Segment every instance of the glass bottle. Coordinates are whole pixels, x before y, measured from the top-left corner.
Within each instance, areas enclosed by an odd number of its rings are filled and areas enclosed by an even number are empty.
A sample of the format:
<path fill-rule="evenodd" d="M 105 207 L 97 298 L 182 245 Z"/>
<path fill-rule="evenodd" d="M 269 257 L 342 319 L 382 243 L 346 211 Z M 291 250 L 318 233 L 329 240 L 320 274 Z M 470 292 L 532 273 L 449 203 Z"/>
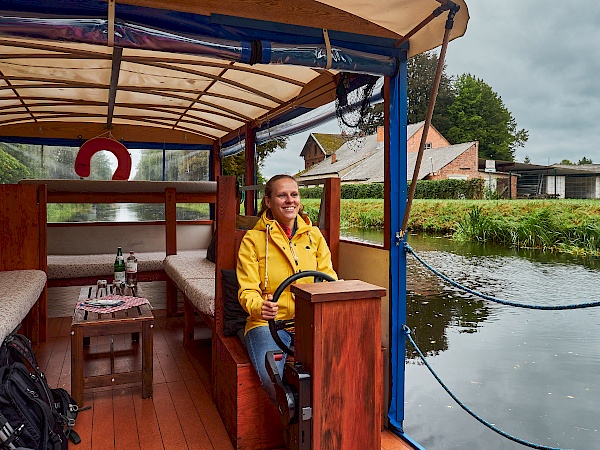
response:
<path fill-rule="evenodd" d="M 119 283 L 125 283 L 125 262 L 122 253 L 121 247 L 118 247 L 117 254 L 114 264 L 114 282 Z"/>
<path fill-rule="evenodd" d="M 134 251 L 130 251 L 130 254 L 126 261 L 126 283 L 129 288 L 133 288 L 137 287 L 137 281 L 138 263 L 137 259 L 134 254 Z"/>

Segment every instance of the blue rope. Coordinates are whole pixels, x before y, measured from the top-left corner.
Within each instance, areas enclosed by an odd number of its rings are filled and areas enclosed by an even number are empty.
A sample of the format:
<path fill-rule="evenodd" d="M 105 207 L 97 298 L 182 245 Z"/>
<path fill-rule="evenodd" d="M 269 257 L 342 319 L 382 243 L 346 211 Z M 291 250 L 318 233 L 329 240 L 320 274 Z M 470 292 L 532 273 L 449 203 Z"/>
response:
<path fill-rule="evenodd" d="M 406 325 L 402 325 L 402 328 L 407 338 L 415 349 L 426 366 L 431 373 L 443 388 L 460 407 L 469 414 L 481 423 L 493 431 L 508 439 L 531 448 L 547 450 L 561 450 L 560 448 L 550 447 L 532 443 L 513 436 L 501 430 L 478 416 L 462 403 L 449 389 L 443 382 L 428 363 L 423 354 L 412 338 L 410 332 L 410 328 Z"/>
<path fill-rule="evenodd" d="M 409 244 L 405 242 L 404 246 L 407 252 L 411 254 L 425 267 L 433 273 L 441 278 L 453 286 L 484 299 L 504 305 L 529 309 L 548 310 L 566 310 L 587 308 L 600 306 L 600 301 L 577 304 L 573 304 L 553 306 L 535 305 L 525 304 L 507 301 L 490 296 L 466 287 L 451 279 L 425 262 L 421 257 L 416 254 Z"/>

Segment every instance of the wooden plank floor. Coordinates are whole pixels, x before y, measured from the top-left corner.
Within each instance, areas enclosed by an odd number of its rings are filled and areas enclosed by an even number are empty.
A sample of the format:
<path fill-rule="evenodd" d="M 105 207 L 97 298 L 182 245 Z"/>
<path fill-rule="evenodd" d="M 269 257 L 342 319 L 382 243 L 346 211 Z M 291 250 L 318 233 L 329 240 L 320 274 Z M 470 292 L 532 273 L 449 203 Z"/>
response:
<path fill-rule="evenodd" d="M 85 390 L 85 405 L 92 408 L 78 414 L 75 429 L 83 441 L 77 446 L 70 444 L 71 448 L 79 450 L 146 450 L 161 449 L 184 450 L 190 449 L 207 450 L 217 449 L 224 450 L 233 448 L 217 411 L 210 397 L 210 372 L 211 350 L 210 340 L 198 340 L 192 350 L 185 350 L 182 345 L 183 318 L 167 318 L 164 310 L 154 310 L 155 319 L 154 336 L 154 369 L 153 398 L 141 399 L 141 383 Z M 71 318 L 50 318 L 47 342 L 37 347 L 36 352 L 40 367 L 45 374 L 51 387 L 62 387 L 70 392 L 70 332 Z M 115 372 L 141 369 L 141 349 L 126 335 L 114 336 Z M 105 357 L 110 349 L 109 338 L 92 338 L 84 367 L 86 377 L 110 372 L 109 358 Z M 393 434 L 386 430 L 382 435 L 382 450 L 401 450 L 412 448 Z M 196 334 L 208 335 L 205 328 Z"/>

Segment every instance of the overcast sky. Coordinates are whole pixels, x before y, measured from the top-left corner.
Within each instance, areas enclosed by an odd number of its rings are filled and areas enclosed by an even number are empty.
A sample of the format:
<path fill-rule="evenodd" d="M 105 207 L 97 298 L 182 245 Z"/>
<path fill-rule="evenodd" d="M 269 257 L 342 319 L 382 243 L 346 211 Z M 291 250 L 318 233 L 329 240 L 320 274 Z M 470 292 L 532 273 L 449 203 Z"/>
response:
<path fill-rule="evenodd" d="M 517 122 L 517 128 L 529 130 L 529 139 L 525 146 L 517 149 L 515 159 L 522 162 L 527 154 L 534 164 L 553 164 L 567 158 L 575 163 L 585 156 L 600 164 L 600 2 L 579 0 L 560 1 L 554 0 L 467 0 L 470 18 L 466 35 L 449 43 L 446 59 L 446 75 L 453 76 L 469 73 L 487 83 L 500 97 Z M 287 149 L 268 158 L 263 173 L 267 178 L 277 173 L 294 174 L 303 168 L 303 160 L 298 156 L 309 133 L 301 133 L 290 138 Z M 333 121 L 314 130 L 320 132 L 339 133 L 337 122 Z"/>

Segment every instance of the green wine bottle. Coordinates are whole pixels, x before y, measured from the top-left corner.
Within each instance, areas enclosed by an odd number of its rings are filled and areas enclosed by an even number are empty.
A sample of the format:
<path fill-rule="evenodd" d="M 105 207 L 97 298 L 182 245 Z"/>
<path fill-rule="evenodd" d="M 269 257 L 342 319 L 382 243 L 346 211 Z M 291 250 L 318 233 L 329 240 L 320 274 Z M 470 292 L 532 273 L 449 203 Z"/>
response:
<path fill-rule="evenodd" d="M 126 269 L 121 247 L 118 247 L 117 254 L 114 264 L 114 282 L 124 283 L 126 278 Z"/>

